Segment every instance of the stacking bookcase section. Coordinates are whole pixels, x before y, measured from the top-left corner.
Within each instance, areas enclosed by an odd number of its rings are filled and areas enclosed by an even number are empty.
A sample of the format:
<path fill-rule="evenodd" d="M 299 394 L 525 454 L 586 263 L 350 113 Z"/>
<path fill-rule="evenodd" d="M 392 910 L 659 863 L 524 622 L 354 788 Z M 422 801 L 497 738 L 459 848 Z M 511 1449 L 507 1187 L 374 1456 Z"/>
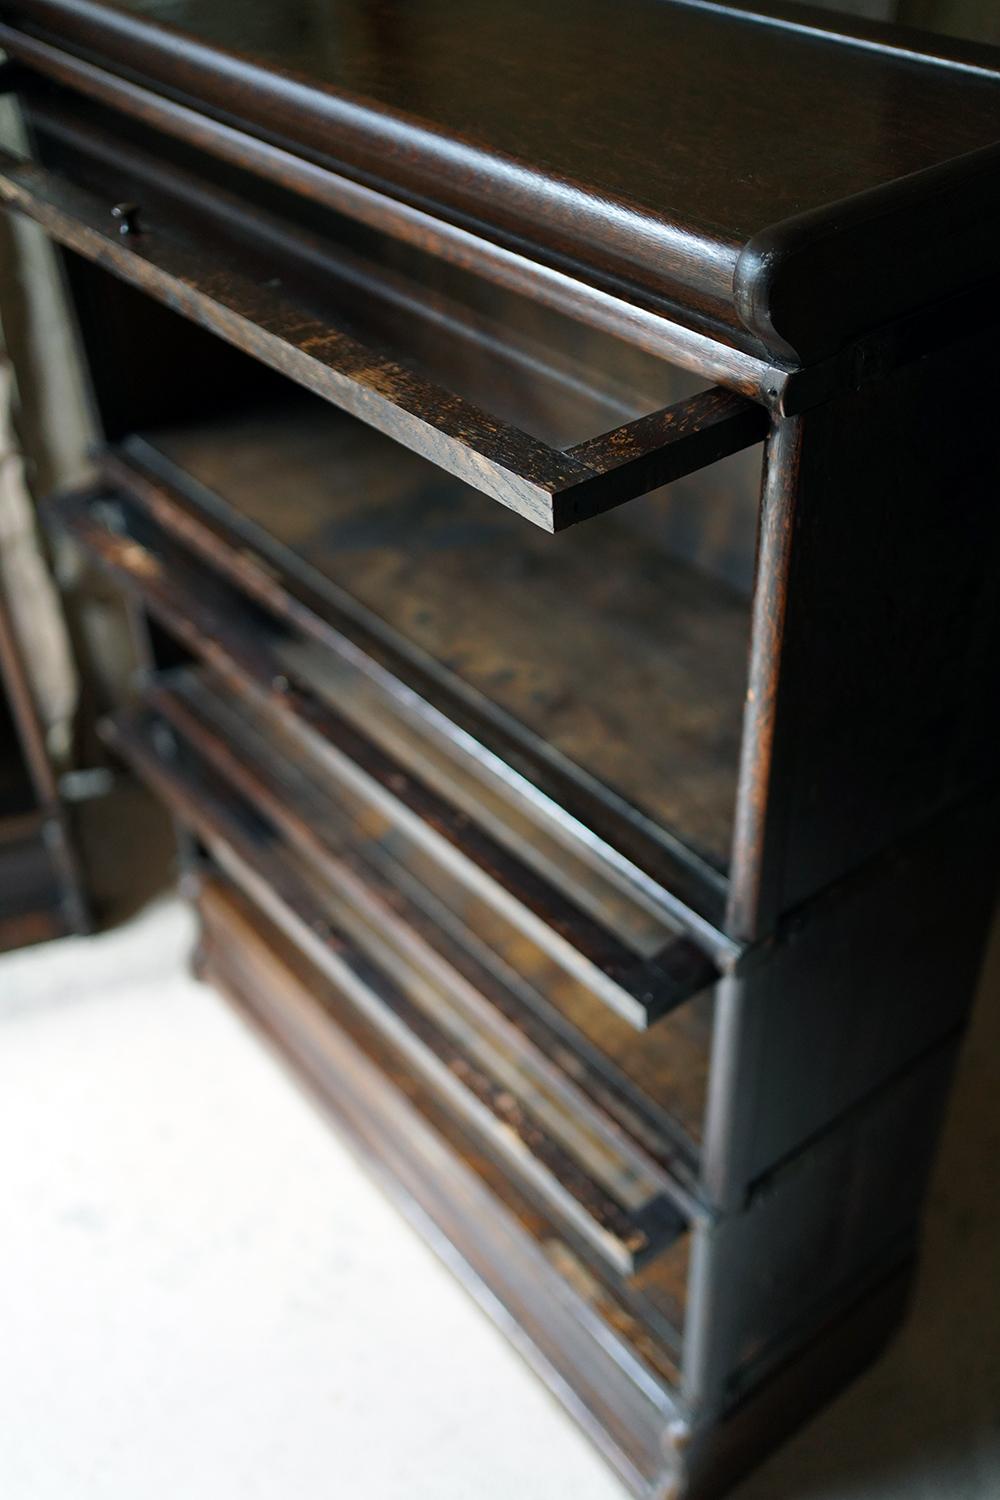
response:
<path fill-rule="evenodd" d="M 670 912 L 634 911 L 625 887 L 599 865 L 585 864 L 592 886 L 617 896 L 619 926 L 634 934 L 643 916 L 645 931 L 682 945 L 695 967 L 685 1004 L 676 1003 L 648 1034 L 636 1028 L 626 995 L 560 932 L 522 904 L 529 867 L 516 860 L 522 885 L 509 887 L 511 863 L 499 843 L 490 868 L 472 861 L 479 844 L 450 844 L 443 803 L 433 826 L 416 813 L 428 804 L 400 800 L 415 783 L 400 769 L 383 775 L 379 754 L 324 702 L 293 682 L 288 658 L 302 656 L 303 638 L 283 633 L 274 617 L 198 560 L 196 550 L 161 528 L 150 512 L 120 493 L 62 497 L 53 507 L 65 526 L 191 650 L 211 664 L 211 678 L 189 676 L 150 690 L 161 714 L 222 777 L 274 823 L 304 859 L 327 864 L 327 841 L 364 840 L 367 883 L 392 888 L 421 914 L 417 924 L 477 989 L 556 1057 L 572 1079 L 664 1169 L 692 1182 L 702 1130 L 710 1034 L 709 996 L 693 993 L 713 978 L 713 967 Z M 573 938 L 611 930 L 577 911 Z M 278 586 L 246 553 L 232 553 L 233 562 Z M 575 849 L 552 846 L 572 872 Z"/>
<path fill-rule="evenodd" d="M 413 457 L 401 474 L 397 454 L 384 517 L 372 503 L 374 471 L 385 443 L 370 431 L 319 406 L 273 425 L 249 419 L 243 457 L 224 499 L 205 488 L 214 453 L 234 453 L 239 435 L 223 426 L 131 444 L 106 464 L 106 483 L 54 502 L 58 517 L 182 644 L 322 760 L 331 779 L 371 813 L 387 818 L 409 846 L 409 874 L 457 917 L 473 902 L 501 949 L 517 934 L 543 962 L 548 990 L 581 986 L 640 1029 L 708 988 L 737 951 L 718 926 L 726 885 L 722 858 L 734 796 L 747 622 L 745 605 L 726 589 L 660 560 L 639 540 L 610 530 L 597 546 L 555 551 Z M 608 592 L 610 547 L 624 548 L 639 566 L 620 600 Z M 327 554 L 295 526 L 313 506 L 321 490 Z M 688 847 L 663 814 L 687 811 L 712 854 Z M 608 607 L 607 643 L 579 652 L 582 624 Z M 649 609 L 666 623 L 675 609 L 674 631 L 653 648 L 644 630 Z M 255 462 L 255 441 L 287 444 L 266 475 Z M 705 671 L 730 689 L 725 701 L 701 700 Z M 660 734 L 633 735 L 655 711 L 663 714 Z M 446 648 L 451 626 L 462 630 L 463 652 Z M 645 659 L 636 661 L 633 642 L 646 641 Z"/>
<path fill-rule="evenodd" d="M 204 976 L 221 987 L 316 1093 L 399 1206 L 557 1393 L 574 1389 L 574 1410 L 623 1478 L 637 1491 L 662 1468 L 662 1432 L 679 1415 L 676 1400 L 678 1338 L 660 1330 L 653 1335 L 625 1288 L 612 1288 L 573 1252 L 547 1214 L 488 1159 L 460 1121 L 446 1111 L 421 1077 L 334 983 L 226 876 L 215 870 L 199 882 L 198 904 L 202 922 L 201 966 Z M 682 1328 L 687 1269 L 686 1238 L 681 1238 L 656 1261 L 661 1295 L 677 1330 Z"/>
<path fill-rule="evenodd" d="M 564 1075 L 548 1054 L 546 1029 L 513 988 L 491 1003 L 501 983 L 487 972 L 481 994 L 469 977 L 468 958 L 449 963 L 450 941 L 428 934 L 428 918 L 369 850 L 386 830 L 359 828 L 334 798 L 324 807 L 322 791 L 298 765 L 285 761 L 259 721 L 241 732 L 216 684 L 188 671 L 164 680 L 149 707 L 111 721 L 111 740 L 199 837 L 215 861 L 346 995 L 498 1161 L 619 1276 L 630 1277 L 678 1239 L 684 1227 L 677 1188 L 664 1166 L 665 1142 L 651 1152 L 605 1108 L 600 1078 L 589 1098 L 586 1085 Z M 285 794 L 277 812 L 273 798 L 279 786 Z"/>
<path fill-rule="evenodd" d="M 553 543 L 524 529 L 430 467 L 308 397 L 232 418 L 129 438 L 104 471 L 256 599 L 284 610 L 308 639 L 331 645 L 329 624 L 403 679 L 390 690 L 394 713 L 405 720 L 405 738 L 435 734 L 442 753 L 486 784 L 490 752 L 506 767 L 490 778 L 510 820 L 517 795 L 536 806 L 542 793 L 578 825 L 566 840 L 580 844 L 582 827 L 717 926 L 721 924 L 732 835 L 750 632 L 750 604 L 743 595 L 675 557 L 668 540 L 629 524 L 628 511 Z M 315 655 L 332 678 L 358 656 L 341 646 Z"/>
<path fill-rule="evenodd" d="M 124 141 L 118 123 L 97 105 L 50 99 L 42 88 L 31 98 L 29 115 L 46 167 L 0 153 L 0 198 L 38 221 L 53 239 L 135 285 L 549 531 L 560 530 L 761 441 L 769 422 L 763 409 L 741 395 L 716 387 L 635 410 L 635 392 L 623 399 L 628 416 L 562 445 L 517 426 L 520 415 L 553 413 L 557 429 L 566 428 L 565 406 L 590 408 L 599 424 L 608 401 L 587 393 L 586 381 L 565 355 L 568 340 L 550 328 L 524 337 L 478 308 L 484 292 L 475 277 L 454 275 L 447 289 L 435 292 L 435 257 L 394 243 L 313 204 L 307 215 L 294 195 L 273 188 L 262 205 L 260 183 L 138 124 Z M 496 401 L 497 386 L 513 388 L 503 410 L 478 404 L 481 394 Z M 542 323 L 568 324 L 554 313 Z"/>
<path fill-rule="evenodd" d="M 460 990 L 478 1025 L 510 1027 L 545 1056 L 664 1171 L 689 1182 L 700 1132 L 707 1053 L 705 1023 L 682 1009 L 657 1025 L 652 1045 L 604 1007 L 583 986 L 567 980 L 544 952 L 507 924 L 449 871 L 429 859 L 418 841 L 330 772 L 323 760 L 244 694 L 234 695 L 212 674 L 185 670 L 148 686 L 146 699 L 221 778 L 240 793 L 325 880 L 363 900 L 365 891 L 375 896 L 384 941 L 402 927 L 401 958 L 409 952 L 411 932 L 447 962 L 451 984 Z"/>
<path fill-rule="evenodd" d="M 49 513 L 126 592 L 140 669 L 108 738 L 175 812 L 187 889 L 201 913 L 200 966 L 279 1047 L 418 1226 L 644 1500 L 718 1500 L 726 1486 L 872 1358 L 902 1315 L 938 1120 L 993 906 L 1000 456 L 993 437 L 1000 51 L 794 6 L 636 0 L 633 26 L 614 2 L 390 5 L 334 0 L 325 6 L 125 0 L 0 0 L 1 87 L 18 92 L 31 161 L 0 155 L 0 199 L 57 241 L 89 368 L 102 445 L 91 485 L 54 498 Z"/>

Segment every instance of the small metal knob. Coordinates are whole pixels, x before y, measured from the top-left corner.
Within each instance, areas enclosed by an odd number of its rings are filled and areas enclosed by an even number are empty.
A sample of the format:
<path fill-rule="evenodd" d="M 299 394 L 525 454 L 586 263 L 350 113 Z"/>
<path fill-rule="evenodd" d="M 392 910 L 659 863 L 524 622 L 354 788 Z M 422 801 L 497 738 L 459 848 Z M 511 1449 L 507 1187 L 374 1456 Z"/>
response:
<path fill-rule="evenodd" d="M 111 211 L 112 218 L 117 221 L 119 234 L 123 236 L 139 234 L 138 214 L 140 210 L 136 204 L 127 202 L 115 204 Z"/>

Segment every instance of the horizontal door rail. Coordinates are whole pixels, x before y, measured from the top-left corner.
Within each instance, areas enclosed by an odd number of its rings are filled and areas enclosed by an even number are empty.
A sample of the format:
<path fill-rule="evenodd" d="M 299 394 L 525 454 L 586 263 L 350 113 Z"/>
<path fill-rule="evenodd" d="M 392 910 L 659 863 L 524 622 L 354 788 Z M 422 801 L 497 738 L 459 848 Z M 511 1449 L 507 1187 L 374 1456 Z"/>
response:
<path fill-rule="evenodd" d="M 488 964 L 481 939 L 465 919 L 421 884 L 421 864 L 415 870 L 400 847 L 398 827 L 372 817 L 365 804 L 345 796 L 343 787 L 274 724 L 274 720 L 231 692 L 205 668 L 183 668 L 159 674 L 144 687 L 144 702 L 161 714 L 205 763 L 273 826 L 340 894 L 367 910 L 376 910 L 383 938 L 421 967 L 433 971 L 486 1032 L 499 1035 L 508 1054 L 524 1055 L 528 1069 L 541 1072 L 556 1091 L 567 1088 L 592 1122 L 587 1128 L 606 1137 L 640 1177 L 653 1172 L 667 1194 L 676 1196 L 678 1179 L 691 1186 L 692 1145 L 662 1097 L 652 1099 L 587 1039 L 561 1010 L 554 1025 L 551 1016 L 553 1001 L 505 962 Z"/>
<path fill-rule="evenodd" d="M 108 740 L 198 834 L 220 864 L 376 1026 L 500 1158 L 504 1160 L 593 1245 L 619 1275 L 630 1276 L 683 1232 L 684 1219 L 655 1186 L 620 1172 L 618 1191 L 608 1190 L 601 1173 L 588 1170 L 554 1135 L 531 1104 L 514 1095 L 507 1081 L 494 1076 L 483 1054 L 489 1051 L 455 1035 L 380 962 L 372 959 L 348 932 L 323 891 L 286 850 L 280 836 L 209 771 L 183 742 L 178 743 L 158 713 L 142 709 L 118 715 L 104 726 Z"/>
<path fill-rule="evenodd" d="M 179 640 L 239 691 L 255 696 L 329 762 L 335 773 L 355 785 L 447 861 L 543 949 L 632 1024 L 640 1028 L 713 983 L 719 973 L 713 961 L 685 934 L 678 934 L 653 958 L 645 961 L 598 921 L 354 728 L 289 667 L 273 624 L 163 536 L 147 546 L 140 514 L 129 527 L 127 503 L 86 491 L 62 495 L 49 502 L 46 510 L 122 585 L 140 596 L 144 605 Z"/>
<path fill-rule="evenodd" d="M 768 413 L 741 395 L 713 388 L 565 450 L 551 446 L 447 390 L 356 338 L 345 328 L 309 313 L 282 289 L 245 274 L 226 257 L 200 248 L 160 214 L 129 224 L 111 215 L 122 194 L 110 167 L 105 198 L 33 162 L 0 151 L 0 201 L 35 220 L 54 240 L 115 274 L 418 453 L 547 530 L 555 532 L 761 441 L 769 427 Z M 199 207 L 208 216 L 199 239 L 205 241 L 212 212 L 211 193 Z M 170 175 L 169 168 L 156 164 L 157 189 Z"/>

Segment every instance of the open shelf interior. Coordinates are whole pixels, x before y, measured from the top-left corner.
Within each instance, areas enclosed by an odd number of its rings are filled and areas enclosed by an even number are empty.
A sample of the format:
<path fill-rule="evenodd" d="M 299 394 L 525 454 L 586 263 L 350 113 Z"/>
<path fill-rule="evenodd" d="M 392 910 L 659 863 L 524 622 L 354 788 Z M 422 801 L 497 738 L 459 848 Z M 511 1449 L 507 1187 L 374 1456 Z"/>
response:
<path fill-rule="evenodd" d="M 117 489 L 100 484 L 54 498 L 48 511 L 120 585 L 138 596 L 156 620 L 195 658 L 207 662 L 241 695 L 248 698 L 324 761 L 334 783 L 347 787 L 354 802 L 405 830 L 422 853 L 468 884 L 521 932 L 529 935 L 565 970 L 640 1028 L 714 984 L 722 937 L 665 889 L 660 896 L 663 945 L 649 957 L 637 952 L 625 933 L 615 930 L 616 910 L 593 916 L 534 861 L 514 854 L 462 809 L 461 802 L 437 791 L 351 721 L 354 700 L 326 702 L 297 668 L 301 635 L 316 626 L 316 618 L 295 603 L 270 571 L 261 571 L 261 560 L 220 545 L 220 538 L 197 524 L 172 495 L 123 468 Z M 334 651 L 354 650 L 343 637 L 326 627 Z M 205 551 L 213 549 L 219 554 L 216 568 L 205 562 Z M 617 909 L 630 915 L 623 898 Z"/>
<path fill-rule="evenodd" d="M 225 517 L 264 558 L 326 593 L 331 605 L 375 631 L 403 663 L 450 694 L 462 723 L 475 722 L 481 743 L 564 807 L 604 809 L 599 832 L 628 826 L 645 847 L 688 865 L 716 892 L 723 888 L 731 843 L 749 634 L 749 604 L 743 593 L 672 555 L 655 529 L 607 516 L 553 541 L 359 423 L 311 397 L 303 396 L 211 422 L 150 430 L 126 445 L 128 457 Z M 337 697 L 339 664 L 316 652 L 316 674 Z M 426 764 L 429 744 L 418 745 L 412 710 L 405 739 Z M 449 754 L 439 736 L 436 755 Z"/>

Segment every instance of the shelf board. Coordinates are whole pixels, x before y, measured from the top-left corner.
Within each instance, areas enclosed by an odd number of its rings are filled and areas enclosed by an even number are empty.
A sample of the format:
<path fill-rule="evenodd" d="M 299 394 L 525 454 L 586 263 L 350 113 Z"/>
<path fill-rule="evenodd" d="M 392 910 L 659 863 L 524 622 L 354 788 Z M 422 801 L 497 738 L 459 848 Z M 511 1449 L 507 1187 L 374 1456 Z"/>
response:
<path fill-rule="evenodd" d="M 55 497 L 47 510 L 121 586 L 133 594 L 186 650 L 207 663 L 236 691 L 260 702 L 367 803 L 407 831 L 433 859 L 451 869 L 540 946 L 567 972 L 638 1028 L 644 1028 L 715 983 L 719 964 L 709 930 L 670 893 L 662 892 L 663 941 L 653 953 L 639 949 L 614 927 L 613 915 L 595 916 L 555 877 L 506 845 L 449 798 L 351 721 L 352 699 L 330 702 L 288 656 L 297 639 L 288 631 L 284 608 L 262 608 L 222 570 L 215 570 L 125 493 L 111 493 L 101 485 Z M 238 568 L 239 559 L 230 553 L 229 564 Z M 251 564 L 260 583 L 259 563 Z"/>
<path fill-rule="evenodd" d="M 318 403 L 302 401 L 285 410 L 255 412 L 238 419 L 149 435 L 126 446 L 129 459 L 169 479 L 290 577 L 326 592 L 329 608 L 346 610 L 382 637 L 403 662 L 435 679 L 499 751 L 521 759 L 544 789 L 555 786 L 599 833 L 613 827 L 644 847 L 641 861 L 676 860 L 704 890 L 692 903 L 719 917 L 731 844 L 749 636 L 749 604 L 734 590 L 669 557 L 649 538 L 606 517 L 554 542 L 530 532 L 459 483 Z"/>
<path fill-rule="evenodd" d="M 366 876 L 363 862 L 330 841 L 307 857 L 245 794 L 206 761 L 192 734 L 181 735 L 154 709 L 119 715 L 108 728 L 113 743 L 210 849 L 214 858 L 333 981 L 513 1178 L 526 1182 L 573 1237 L 584 1240 L 615 1275 L 630 1278 L 657 1259 L 683 1231 L 684 1221 L 671 1178 L 544 1053 L 526 1031 L 512 1024 L 407 923 L 405 908 L 383 882 Z"/>
<path fill-rule="evenodd" d="M 552 960 L 451 874 L 437 866 L 399 826 L 360 799 L 278 721 L 204 670 L 173 672 L 149 689 L 148 699 L 186 740 L 308 859 L 330 879 L 373 890 L 393 913 L 445 960 L 470 1000 L 468 986 L 487 1003 L 486 1020 L 501 1017 L 522 1037 L 554 1061 L 597 1108 L 664 1169 L 693 1184 L 704 1109 L 711 1027 L 711 999 L 693 1002 L 664 1017 L 650 1033 L 638 1034 L 581 985 L 571 981 Z"/>

